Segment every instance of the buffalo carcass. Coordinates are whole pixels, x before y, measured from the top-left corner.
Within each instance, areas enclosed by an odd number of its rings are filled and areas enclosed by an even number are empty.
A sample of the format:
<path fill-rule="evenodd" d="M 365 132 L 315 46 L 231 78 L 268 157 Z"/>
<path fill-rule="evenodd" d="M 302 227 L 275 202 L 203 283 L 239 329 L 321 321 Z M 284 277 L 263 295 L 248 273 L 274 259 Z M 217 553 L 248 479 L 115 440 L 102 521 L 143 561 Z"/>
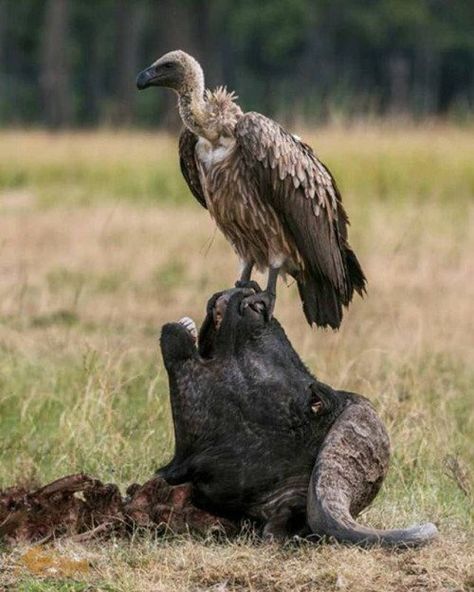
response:
<path fill-rule="evenodd" d="M 198 337 L 194 323 L 189 318 L 163 326 L 161 338 L 161 350 L 168 375 L 175 432 L 175 452 L 173 460 L 158 473 L 171 484 L 191 483 L 193 504 L 211 513 L 235 520 L 248 519 L 261 526 L 263 535 L 278 538 L 294 536 L 331 539 L 360 545 L 413 546 L 425 543 L 437 535 L 436 527 L 430 523 L 405 529 L 378 530 L 359 525 L 354 519 L 376 496 L 388 469 L 390 450 L 387 433 L 372 405 L 366 398 L 352 393 L 335 390 L 317 380 L 304 365 L 275 318 L 270 319 L 264 306 L 246 306 L 249 289 L 236 288 L 214 295 L 209 301 L 206 316 Z"/>

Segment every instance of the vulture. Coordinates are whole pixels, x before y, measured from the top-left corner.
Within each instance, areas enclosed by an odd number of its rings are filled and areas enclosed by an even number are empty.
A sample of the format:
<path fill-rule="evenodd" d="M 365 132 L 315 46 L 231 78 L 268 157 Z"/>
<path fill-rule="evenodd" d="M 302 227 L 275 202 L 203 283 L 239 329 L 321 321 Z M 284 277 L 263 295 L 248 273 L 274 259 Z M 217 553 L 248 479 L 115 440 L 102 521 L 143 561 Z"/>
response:
<path fill-rule="evenodd" d="M 337 329 L 342 321 L 343 307 L 347 307 L 356 291 L 362 296 L 365 291 L 366 279 L 356 256 L 349 244 L 347 234 L 348 219 L 335 181 L 328 169 L 316 156 L 311 147 L 270 119 L 256 112 L 243 112 L 236 102 L 236 95 L 222 86 L 213 91 L 205 90 L 203 69 L 194 58 L 180 49 L 165 54 L 137 76 L 137 87 L 141 90 L 152 86 L 167 87 L 178 94 L 178 108 L 184 127 L 179 140 L 179 154 L 182 173 L 194 197 L 206 208 L 241 260 L 242 272 L 236 287 L 253 288 L 254 292 L 246 298 L 243 305 L 265 311 L 271 319 L 276 297 L 276 285 L 279 274 L 292 276 L 296 280 L 308 324 Z M 268 269 L 268 282 L 265 290 L 260 290 L 251 277 L 254 266 L 261 271 Z"/>

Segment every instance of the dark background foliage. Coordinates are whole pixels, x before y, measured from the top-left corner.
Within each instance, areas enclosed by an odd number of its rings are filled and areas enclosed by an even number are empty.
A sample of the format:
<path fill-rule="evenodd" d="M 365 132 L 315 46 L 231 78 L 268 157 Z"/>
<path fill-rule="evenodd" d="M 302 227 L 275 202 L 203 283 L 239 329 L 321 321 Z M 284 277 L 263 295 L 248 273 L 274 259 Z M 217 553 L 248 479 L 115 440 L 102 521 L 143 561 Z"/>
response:
<path fill-rule="evenodd" d="M 349 117 L 394 115 L 467 117 L 474 107 L 474 0 L 91 0 L 0 0 L 0 122 L 4 125 L 42 124 L 55 128 L 104 124 L 172 127 L 176 123 L 173 96 L 166 92 L 137 93 L 134 86 L 135 73 L 165 52 L 180 47 L 195 55 L 203 64 L 209 86 L 223 83 L 237 91 L 245 108 L 258 110 L 290 120 L 299 117 L 312 122 L 340 116 Z"/>

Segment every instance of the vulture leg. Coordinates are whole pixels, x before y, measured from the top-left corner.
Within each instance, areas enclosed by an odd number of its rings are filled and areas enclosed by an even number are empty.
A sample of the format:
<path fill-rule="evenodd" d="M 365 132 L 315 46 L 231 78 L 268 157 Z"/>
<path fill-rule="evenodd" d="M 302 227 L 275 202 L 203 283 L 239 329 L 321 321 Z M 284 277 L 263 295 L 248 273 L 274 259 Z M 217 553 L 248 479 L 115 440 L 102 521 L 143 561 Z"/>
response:
<path fill-rule="evenodd" d="M 278 267 L 270 267 L 269 272 L 267 285 L 265 291 L 260 291 L 245 298 L 242 302 L 242 307 L 245 308 L 250 306 L 257 312 L 265 311 L 268 320 L 272 319 L 276 298 L 276 286 L 280 268 Z"/>
<path fill-rule="evenodd" d="M 256 293 L 261 292 L 261 289 L 257 282 L 251 280 L 251 276 L 254 265 L 254 261 L 244 262 L 240 278 L 235 284 L 235 288 L 248 288 L 252 289 Z"/>
<path fill-rule="evenodd" d="M 246 262 L 245 262 L 242 269 L 241 276 L 239 281 L 242 282 L 248 282 L 251 280 L 251 276 L 254 265 L 254 261 L 248 261 Z"/>

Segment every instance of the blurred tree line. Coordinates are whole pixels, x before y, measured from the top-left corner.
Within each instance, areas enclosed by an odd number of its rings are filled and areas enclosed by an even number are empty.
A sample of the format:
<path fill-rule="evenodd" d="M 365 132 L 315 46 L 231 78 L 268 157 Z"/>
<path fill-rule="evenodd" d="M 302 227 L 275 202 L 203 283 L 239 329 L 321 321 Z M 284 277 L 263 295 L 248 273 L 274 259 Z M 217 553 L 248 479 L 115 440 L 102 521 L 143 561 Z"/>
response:
<path fill-rule="evenodd" d="M 203 65 L 209 86 L 223 83 L 238 92 L 242 106 L 289 120 L 296 117 L 319 121 L 338 115 L 353 117 L 369 115 L 411 115 L 418 117 L 455 113 L 466 116 L 474 107 L 474 0 L 0 0 L 0 122 L 4 125 L 44 124 L 53 128 L 102 124 L 174 126 L 176 122 L 175 99 L 170 91 L 137 93 L 134 82 L 137 72 L 168 50 L 181 48 L 195 55 Z"/>

